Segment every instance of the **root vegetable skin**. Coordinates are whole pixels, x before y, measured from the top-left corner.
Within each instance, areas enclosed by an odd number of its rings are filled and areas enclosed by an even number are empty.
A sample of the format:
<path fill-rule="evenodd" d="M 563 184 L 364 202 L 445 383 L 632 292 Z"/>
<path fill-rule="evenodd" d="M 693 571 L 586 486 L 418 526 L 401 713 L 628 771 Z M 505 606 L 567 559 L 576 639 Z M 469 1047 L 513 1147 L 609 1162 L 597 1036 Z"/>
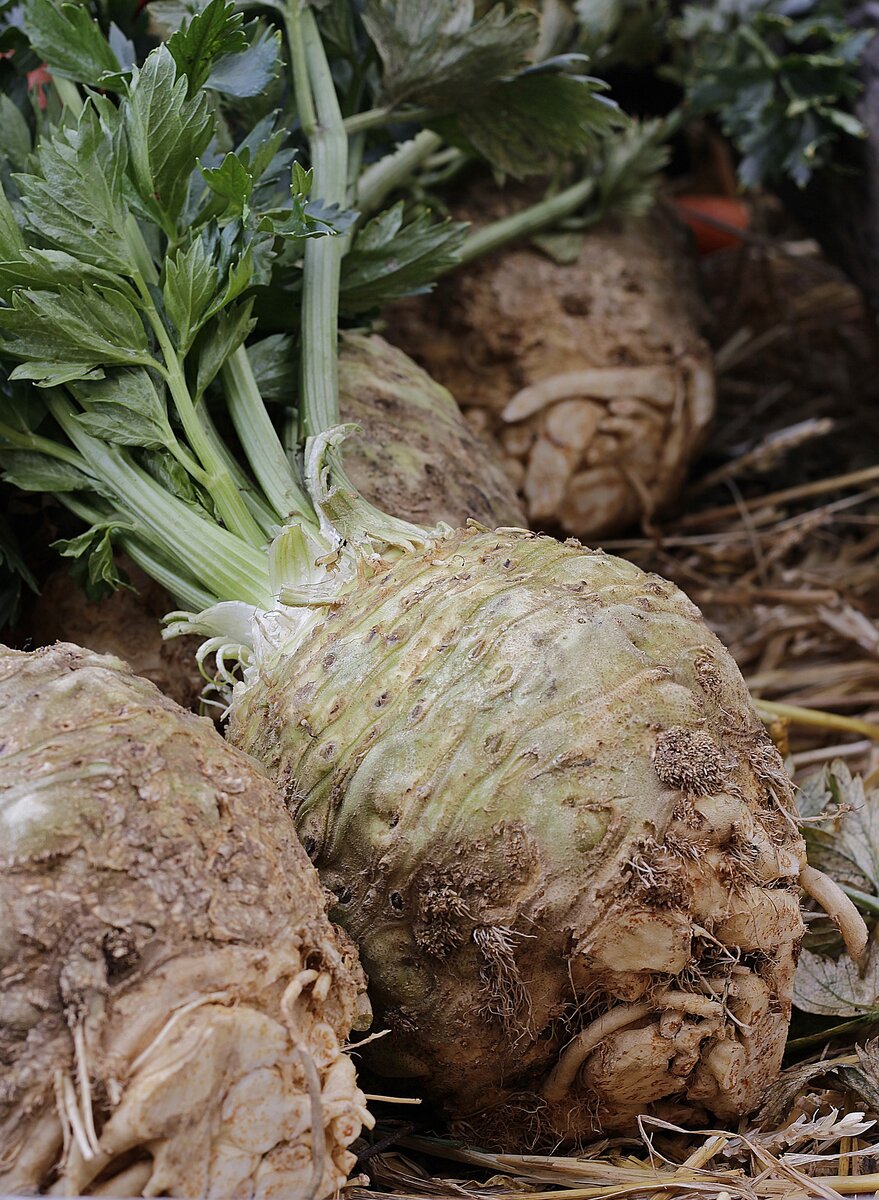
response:
<path fill-rule="evenodd" d="M 406 554 L 344 597 L 292 655 L 268 653 L 236 695 L 230 735 L 281 779 L 304 843 L 338 901 L 333 913 L 360 946 L 380 1020 L 393 1034 L 370 1048 L 372 1065 L 388 1075 L 409 1076 L 486 1142 L 533 1145 L 631 1127 L 641 1111 L 660 1113 L 681 1102 L 727 1119 L 750 1110 L 779 1068 L 786 1035 L 796 951 L 802 934 L 797 881 L 804 857 L 783 765 L 757 718 L 737 668 L 688 599 L 671 584 L 610 556 L 523 533 L 467 531 L 446 536 L 424 552 Z M 558 1067 L 578 1039 L 586 1049 L 570 1071 Z M 613 1028 L 620 1005 L 629 1016 Z"/>
<path fill-rule="evenodd" d="M 350 479 L 364 497 L 394 516 L 429 526 L 441 521 L 460 528 L 471 518 L 489 527 L 526 525 L 525 513 L 501 464 L 497 445 L 481 438 L 463 418 L 452 395 L 405 354 L 379 336 L 344 334 L 339 357 L 341 417 L 362 426 L 362 433 L 349 442 L 345 460 Z"/>
<path fill-rule="evenodd" d="M 621 228 L 606 224 L 586 234 L 578 261 L 560 265 L 534 247 L 516 247 L 496 253 L 441 281 L 434 294 L 402 302 L 389 315 L 389 335 L 452 392 L 475 427 L 500 439 L 505 465 L 523 500 L 531 527 L 559 530 L 590 541 L 651 515 L 675 496 L 714 412 L 715 392 L 710 352 L 699 334 L 698 292 L 685 234 L 672 212 L 659 208 L 648 218 Z M 464 217 L 485 218 L 479 195 L 464 203 Z"/>
<path fill-rule="evenodd" d="M 0 1052 L 5 1069 L 0 1100 L 0 1189 L 5 1193 L 50 1189 L 52 1194 L 326 1197 L 342 1185 L 354 1160 L 347 1148 L 369 1117 L 342 1044 L 351 1029 L 363 981 L 355 957 L 326 920 L 322 888 L 271 785 L 253 762 L 227 745 L 207 721 L 185 713 L 114 659 L 60 644 L 39 653 L 0 650 L 0 680 L 4 698 L 0 793 Z"/>

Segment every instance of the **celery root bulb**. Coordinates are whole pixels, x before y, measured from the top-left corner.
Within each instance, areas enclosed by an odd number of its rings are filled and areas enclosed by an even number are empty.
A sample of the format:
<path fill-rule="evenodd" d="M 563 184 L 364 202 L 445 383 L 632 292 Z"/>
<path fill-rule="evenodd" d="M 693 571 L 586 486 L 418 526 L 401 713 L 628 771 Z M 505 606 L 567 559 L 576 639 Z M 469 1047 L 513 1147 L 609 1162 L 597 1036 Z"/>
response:
<path fill-rule="evenodd" d="M 782 1062 L 801 921 L 797 881 L 805 858 L 784 766 L 755 714 L 740 672 L 692 603 L 676 587 L 617 558 L 519 531 L 470 530 L 441 537 L 424 551 L 405 553 L 343 596 L 292 654 L 267 653 L 236 693 L 230 737 L 265 763 L 282 784 L 306 848 L 337 900 L 332 913 L 359 945 L 379 1023 L 393 1031 L 366 1051 L 373 1067 L 433 1096 L 485 1142 L 538 1144 L 631 1128 L 638 1113 L 730 1118 L 750 1110 Z"/>
<path fill-rule="evenodd" d="M 331 1196 L 344 1181 L 354 1159 L 347 1148 L 368 1118 L 350 1059 L 340 1049 L 354 1021 L 363 980 L 347 939 L 339 940 L 325 914 L 323 892 L 273 788 L 256 764 L 226 744 L 209 722 L 184 712 L 117 660 L 63 644 L 30 654 L 0 648 L 0 687 L 3 696 L 0 789 L 0 1192 L 210 1197 Z"/>
<path fill-rule="evenodd" d="M 361 495 L 394 516 L 430 526 L 442 521 L 456 528 L 471 518 L 491 528 L 502 526 L 526 526 L 526 516 L 503 466 L 496 442 L 480 437 L 462 416 L 453 396 L 399 349 L 377 335 L 343 334 L 339 358 L 341 418 L 359 424 L 363 432 L 349 441 L 345 461 L 349 476 Z"/>
<path fill-rule="evenodd" d="M 475 428 L 499 442 L 505 468 L 520 492 L 531 528 L 558 530 L 591 541 L 652 515 L 676 496 L 714 411 L 715 389 L 711 355 L 701 336 L 698 289 L 685 233 L 673 214 L 658 208 L 647 218 L 620 227 L 607 222 L 585 234 L 575 261 L 557 262 L 534 246 L 522 245 L 500 250 L 441 280 L 434 293 L 401 302 L 389 315 L 389 336 L 451 390 Z M 465 200 L 461 214 L 479 225 L 488 217 L 508 215 L 513 203 L 502 195 L 475 192 Z"/>

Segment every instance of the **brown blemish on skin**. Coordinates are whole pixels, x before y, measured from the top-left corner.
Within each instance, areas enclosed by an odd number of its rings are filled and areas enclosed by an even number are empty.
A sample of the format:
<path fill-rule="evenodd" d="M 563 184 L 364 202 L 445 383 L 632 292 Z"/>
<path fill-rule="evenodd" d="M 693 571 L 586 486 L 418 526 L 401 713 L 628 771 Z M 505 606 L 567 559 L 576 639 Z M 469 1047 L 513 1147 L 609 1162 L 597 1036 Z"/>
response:
<path fill-rule="evenodd" d="M 657 775 L 664 784 L 691 794 L 704 795 L 721 790 L 726 773 L 723 757 L 712 737 L 705 731 L 674 727 L 658 735 L 653 756 L 653 764 Z"/>

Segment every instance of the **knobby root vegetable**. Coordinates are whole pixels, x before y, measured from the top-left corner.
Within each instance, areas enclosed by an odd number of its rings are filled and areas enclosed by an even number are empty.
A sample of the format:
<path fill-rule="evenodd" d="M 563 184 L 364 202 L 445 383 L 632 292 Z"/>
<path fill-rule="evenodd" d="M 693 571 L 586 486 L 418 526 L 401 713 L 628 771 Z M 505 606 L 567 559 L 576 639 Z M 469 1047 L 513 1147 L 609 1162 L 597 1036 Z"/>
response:
<path fill-rule="evenodd" d="M 525 515 L 512 483 L 502 468 L 497 444 L 479 436 L 463 418 L 453 396 L 404 353 L 380 337 L 348 333 L 342 339 L 339 359 L 341 420 L 360 424 L 363 433 L 349 441 L 345 462 L 349 478 L 363 496 L 394 516 L 431 526 L 441 521 L 462 528 L 470 518 L 490 527 L 527 525 Z"/>
<path fill-rule="evenodd" d="M 393 1033 L 367 1050 L 372 1066 L 435 1098 L 481 1141 L 509 1146 L 586 1138 L 598 1130 L 630 1130 L 640 1113 L 729 1119 L 750 1110 L 779 1069 L 789 1020 L 792 981 L 801 935 L 798 881 L 805 859 L 787 775 L 755 712 L 735 663 L 682 591 L 620 559 L 519 531 L 470 530 L 448 534 L 383 565 L 314 616 L 294 647 L 266 648 L 235 691 L 230 738 L 265 762 L 282 785 L 306 848 L 337 900 L 332 912 L 359 944 L 379 1022 Z"/>
<path fill-rule="evenodd" d="M 404 301 L 390 314 L 390 337 L 451 390 L 476 428 L 500 439 L 507 470 L 523 498 L 530 525 L 593 540 L 651 515 L 675 496 L 713 413 L 715 388 L 710 352 L 699 334 L 697 289 L 686 236 L 673 214 L 658 208 L 650 217 L 622 228 L 606 224 L 584 235 L 576 262 L 559 264 L 535 247 L 521 246 L 497 252 L 442 280 L 433 294 Z M 475 197 L 463 215 L 485 219 Z"/>
<path fill-rule="evenodd" d="M 32 654 L 0 649 L 3 707 L 0 764 L 0 1055 L 4 1066 L 0 1103 L 0 1193 L 44 1191 L 48 1194 L 324 1197 L 342 1185 L 354 1160 L 347 1148 L 370 1118 L 342 1043 L 351 1029 L 363 980 L 354 953 L 327 921 L 320 884 L 273 789 L 256 764 L 228 746 L 207 721 L 185 713 L 115 659 L 61 644 Z"/>

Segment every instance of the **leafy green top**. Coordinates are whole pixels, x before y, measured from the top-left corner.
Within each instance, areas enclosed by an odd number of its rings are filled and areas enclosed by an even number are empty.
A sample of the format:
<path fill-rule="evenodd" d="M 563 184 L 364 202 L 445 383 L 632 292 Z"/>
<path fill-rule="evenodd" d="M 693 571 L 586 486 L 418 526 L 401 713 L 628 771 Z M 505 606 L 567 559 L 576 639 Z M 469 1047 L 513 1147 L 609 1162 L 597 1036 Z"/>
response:
<path fill-rule="evenodd" d="M 9 92 L 0 160 L 0 354 L 15 365 L 0 404 L 0 459 L 6 480 L 26 490 L 55 492 L 87 529 L 58 548 L 81 562 L 92 589 L 117 583 L 111 548 L 118 544 L 192 609 L 227 600 L 268 607 L 279 586 L 277 537 L 287 527 L 317 530 L 298 427 L 316 435 L 339 419 L 334 387 L 336 311 L 355 316 L 429 284 L 458 260 L 465 228 L 435 216 L 408 193 L 382 210 L 383 197 L 406 185 L 433 154 L 482 157 L 517 176 L 581 156 L 620 117 L 574 59 L 531 64 L 537 30 L 533 17 L 494 10 L 477 20 L 469 0 L 438 0 L 419 35 L 409 6 L 376 0 L 365 6 L 338 0 L 308 8 L 272 0 L 265 6 L 278 22 L 246 20 L 231 0 L 159 0 L 152 6 L 168 40 L 145 53 L 144 30 L 113 25 L 113 4 L 25 0 L 14 38 L 14 57 L 48 62 L 54 83 L 43 108 Z M 269 416 L 243 346 L 254 327 L 255 300 L 294 338 L 301 360 L 299 391 Z M 397 148 L 397 128 L 415 136 Z"/>
<path fill-rule="evenodd" d="M 844 20 L 844 5 L 837 0 L 724 0 L 689 5 L 671 32 L 677 46 L 678 75 L 687 88 L 687 101 L 693 112 L 717 114 L 724 131 L 742 153 L 739 174 L 745 186 L 776 182 L 786 176 L 805 186 L 813 172 L 834 162 L 840 138 L 862 137 L 865 131 L 852 108 L 862 86 L 856 69 L 861 54 L 874 31 L 851 29 Z"/>

